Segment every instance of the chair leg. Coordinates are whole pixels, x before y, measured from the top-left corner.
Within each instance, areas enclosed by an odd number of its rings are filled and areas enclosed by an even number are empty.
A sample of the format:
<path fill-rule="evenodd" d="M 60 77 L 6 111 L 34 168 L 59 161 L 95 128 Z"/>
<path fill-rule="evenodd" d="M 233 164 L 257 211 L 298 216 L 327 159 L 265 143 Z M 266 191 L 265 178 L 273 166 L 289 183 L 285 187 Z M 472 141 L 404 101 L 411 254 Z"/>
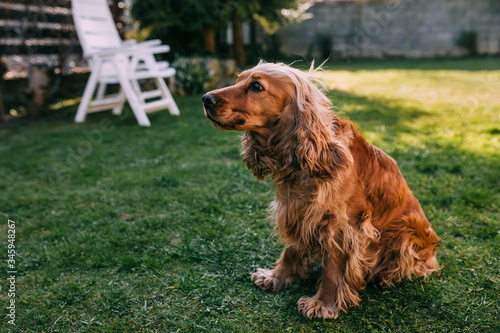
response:
<path fill-rule="evenodd" d="M 158 85 L 166 99 L 170 100 L 170 102 L 168 108 L 171 115 L 180 115 L 180 112 L 170 92 L 170 91 L 163 78 L 159 77 L 157 80 Z"/>
<path fill-rule="evenodd" d="M 131 84 L 135 91 L 138 98 L 141 103 L 145 103 L 144 97 L 143 99 L 141 95 L 142 93 L 142 89 L 141 91 L 140 85 L 138 81 L 138 80 L 133 79 L 135 80 L 131 80 Z"/>
<path fill-rule="evenodd" d="M 134 114 L 140 126 L 149 126 L 151 125 L 143 106 L 141 106 L 140 99 L 135 91 L 131 82 L 127 77 L 128 65 L 128 58 L 123 55 L 115 55 L 115 64 L 121 87 L 128 100 Z"/>
<path fill-rule="evenodd" d="M 175 115 L 176 116 L 180 115 L 180 111 L 178 107 L 172 97 L 169 107 L 169 111 L 171 115 Z"/>
<path fill-rule="evenodd" d="M 102 83 L 99 83 L 96 96 L 96 99 L 99 100 L 104 98 L 107 86 L 107 85 L 108 84 L 100 82 Z"/>
<path fill-rule="evenodd" d="M 120 103 L 115 106 L 112 111 L 113 114 L 116 115 L 121 115 L 123 110 L 124 105 L 126 101 L 126 97 L 124 93 L 122 88 L 120 86 L 119 94 L 121 99 Z"/>
<path fill-rule="evenodd" d="M 140 100 L 137 95 L 130 81 L 125 78 L 123 78 L 120 83 L 127 98 L 131 108 L 140 126 L 149 126 L 151 125 L 143 106 L 141 105 Z"/>
<path fill-rule="evenodd" d="M 135 103 L 130 101 L 129 97 L 129 102 L 133 112 L 140 126 L 147 126 L 147 127 L 151 126 L 151 124 L 148 118 L 144 109 L 139 103 L 135 102 Z"/>
<path fill-rule="evenodd" d="M 131 108 L 140 126 L 149 126 L 151 125 L 149 120 L 143 107 L 142 107 L 139 99 L 129 80 L 124 77 L 120 77 L 120 83 L 125 95 L 126 95 Z"/>
<path fill-rule="evenodd" d="M 85 121 L 86 116 L 89 105 L 92 97 L 95 90 L 99 75 L 100 68 L 101 66 L 101 62 L 96 62 L 95 68 L 91 68 L 91 73 L 88 80 L 79 106 L 75 118 L 75 122 L 80 123 Z"/>

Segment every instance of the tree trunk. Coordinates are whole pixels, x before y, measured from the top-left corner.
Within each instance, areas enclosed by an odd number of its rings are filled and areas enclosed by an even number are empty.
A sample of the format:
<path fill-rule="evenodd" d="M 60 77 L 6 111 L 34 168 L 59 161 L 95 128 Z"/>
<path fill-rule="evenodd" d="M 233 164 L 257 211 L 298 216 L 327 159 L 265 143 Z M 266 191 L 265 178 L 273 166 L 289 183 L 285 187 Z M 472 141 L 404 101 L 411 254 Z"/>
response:
<path fill-rule="evenodd" d="M 48 67 L 32 65 L 29 69 L 28 78 L 28 89 L 26 90 L 27 102 L 27 112 L 30 117 L 37 117 L 48 111 L 49 102 L 53 94 L 51 87 L 52 79 L 51 80 L 50 70 Z"/>
<path fill-rule="evenodd" d="M 252 18 L 250 22 L 250 36 L 251 40 L 250 45 L 250 62 L 253 63 L 257 63 L 259 59 L 257 55 L 258 54 L 257 50 L 256 33 L 256 23 L 255 19 Z"/>
<path fill-rule="evenodd" d="M 243 34 L 241 16 L 237 13 L 233 13 L 233 38 L 234 54 L 237 66 L 243 68 L 246 64 L 245 54 L 243 40 Z"/>
<path fill-rule="evenodd" d="M 215 44 L 215 33 L 214 29 L 206 27 L 203 32 L 203 41 L 205 50 L 209 52 L 209 53 L 213 55 L 216 51 Z"/>

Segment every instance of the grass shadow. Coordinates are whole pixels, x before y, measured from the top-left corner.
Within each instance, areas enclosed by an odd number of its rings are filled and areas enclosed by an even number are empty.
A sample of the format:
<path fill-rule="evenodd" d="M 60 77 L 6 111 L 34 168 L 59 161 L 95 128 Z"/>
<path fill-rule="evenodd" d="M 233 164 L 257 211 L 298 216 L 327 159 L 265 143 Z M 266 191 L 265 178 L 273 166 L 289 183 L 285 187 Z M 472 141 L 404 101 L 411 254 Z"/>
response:
<path fill-rule="evenodd" d="M 349 92 L 337 89 L 332 89 L 326 93 L 327 97 L 333 102 L 334 108 L 334 112 L 342 117 L 347 118 L 358 124 L 364 124 L 360 130 L 376 131 L 380 130 L 381 126 L 391 128 L 392 135 L 396 135 L 400 133 L 413 131 L 408 125 L 420 117 L 430 115 L 427 111 L 410 106 L 405 105 L 404 101 L 396 99 L 391 99 L 377 98 L 353 94 Z"/>

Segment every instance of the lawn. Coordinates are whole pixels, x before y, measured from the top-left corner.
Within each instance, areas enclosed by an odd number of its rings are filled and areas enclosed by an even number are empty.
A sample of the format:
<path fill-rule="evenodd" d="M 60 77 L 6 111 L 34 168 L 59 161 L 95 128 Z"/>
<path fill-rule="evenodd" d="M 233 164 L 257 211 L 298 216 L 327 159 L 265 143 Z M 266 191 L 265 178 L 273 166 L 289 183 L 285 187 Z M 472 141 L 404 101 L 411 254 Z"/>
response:
<path fill-rule="evenodd" d="M 367 139 L 394 157 L 441 240 L 437 255 L 443 270 L 426 281 L 405 282 L 395 288 L 380 289 L 370 284 L 361 294 L 362 304 L 332 321 L 312 321 L 297 314 L 297 299 L 315 294 L 315 279 L 272 294 L 254 287 L 249 275 L 259 267 L 270 267 L 282 248 L 267 218 L 267 206 L 273 196 L 269 182 L 257 182 L 243 164 L 239 154 L 239 133 L 216 131 L 203 115 L 200 96 L 176 97 L 182 115 L 174 118 L 164 111 L 151 116 L 152 128 L 140 128 L 129 113 L 123 120 L 106 113 L 90 116 L 85 124 L 72 123 L 75 106 L 59 110 L 49 119 L 24 125 L 16 124 L 0 127 L 0 256 L 4 264 L 8 258 L 8 219 L 15 221 L 16 316 L 15 327 L 7 323 L 9 274 L 2 263 L 0 301 L 2 331 L 25 332 L 425 332 L 500 332 L 500 62 L 492 59 L 334 64 L 323 74 L 336 112 L 355 121 Z M 314 278 L 321 273 L 317 267 Z"/>

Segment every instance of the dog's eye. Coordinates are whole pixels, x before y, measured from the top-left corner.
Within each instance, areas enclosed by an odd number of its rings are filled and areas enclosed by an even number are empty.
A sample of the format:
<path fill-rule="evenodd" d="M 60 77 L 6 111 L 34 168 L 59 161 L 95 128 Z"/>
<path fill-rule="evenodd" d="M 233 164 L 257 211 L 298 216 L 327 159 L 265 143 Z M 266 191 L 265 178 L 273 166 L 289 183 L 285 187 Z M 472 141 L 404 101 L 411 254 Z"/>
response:
<path fill-rule="evenodd" d="M 259 92 L 263 90 L 264 90 L 264 89 L 261 84 L 257 82 L 252 82 L 254 83 L 251 83 L 249 88 L 251 88 L 249 89 L 255 92 Z"/>

